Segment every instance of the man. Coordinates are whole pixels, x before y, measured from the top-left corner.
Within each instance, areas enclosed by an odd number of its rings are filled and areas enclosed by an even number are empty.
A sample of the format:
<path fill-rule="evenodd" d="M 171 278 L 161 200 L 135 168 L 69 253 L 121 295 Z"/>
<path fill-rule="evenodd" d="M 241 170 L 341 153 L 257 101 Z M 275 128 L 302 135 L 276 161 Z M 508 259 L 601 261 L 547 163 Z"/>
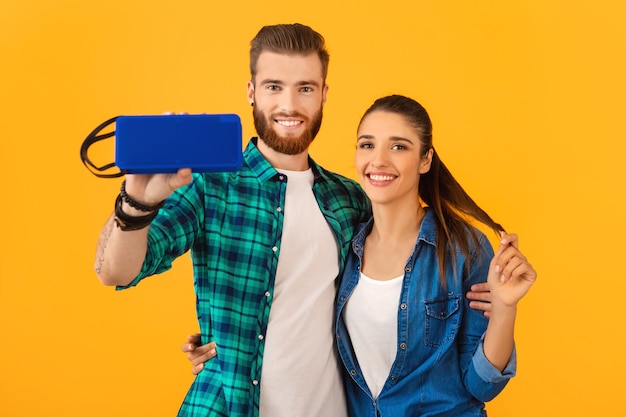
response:
<path fill-rule="evenodd" d="M 252 139 L 244 152 L 244 167 L 236 173 L 192 175 L 189 169 L 180 169 L 177 174 L 127 175 L 124 197 L 118 198 L 116 217 L 109 220 L 100 238 L 95 268 L 102 283 L 124 287 L 136 285 L 142 278 L 169 269 L 173 260 L 188 251 L 192 251 L 198 314 L 203 342 L 215 341 L 220 354 L 194 382 L 179 412 L 181 416 L 209 415 L 214 416 L 346 416 L 344 393 L 333 341 L 333 312 L 337 278 L 356 224 L 368 214 L 369 207 L 357 183 L 320 168 L 308 155 L 308 148 L 319 130 L 328 87 L 325 82 L 328 65 L 328 54 L 321 36 L 306 26 L 295 24 L 263 27 L 253 40 L 250 53 L 251 80 L 248 84 L 248 99 L 253 106 L 254 120 L 259 137 Z"/>
<path fill-rule="evenodd" d="M 168 270 L 174 259 L 191 249 L 201 339 L 195 343 L 214 341 L 219 355 L 207 363 L 192 385 L 179 412 L 179 416 L 346 416 L 345 399 L 332 328 L 337 279 L 346 256 L 354 226 L 369 216 L 369 204 L 356 183 L 320 167 L 308 156 L 308 148 L 320 128 L 328 87 L 326 80 L 329 58 L 322 36 L 307 26 L 294 24 L 263 27 L 251 42 L 250 57 L 251 80 L 248 84 L 248 98 L 253 107 L 255 127 L 259 136 L 252 139 L 245 149 L 243 167 L 236 173 L 191 174 L 190 169 L 180 169 L 177 174 L 128 175 L 113 216 L 106 224 L 99 240 L 95 268 L 101 283 L 125 288 L 136 285 L 142 278 Z"/>

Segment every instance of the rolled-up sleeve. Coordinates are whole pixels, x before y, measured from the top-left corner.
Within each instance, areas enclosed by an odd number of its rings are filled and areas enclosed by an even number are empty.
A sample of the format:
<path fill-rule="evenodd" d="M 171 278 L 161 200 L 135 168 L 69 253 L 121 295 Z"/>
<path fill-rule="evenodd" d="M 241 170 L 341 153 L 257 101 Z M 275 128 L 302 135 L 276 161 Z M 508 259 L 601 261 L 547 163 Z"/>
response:
<path fill-rule="evenodd" d="M 504 382 L 515 376 L 516 372 L 517 364 L 516 349 L 514 348 L 511 356 L 504 370 L 500 371 L 489 362 L 484 353 L 483 345 L 484 339 L 484 334 L 473 358 L 473 365 L 478 376 L 484 381 L 488 383 L 497 383 Z"/>
<path fill-rule="evenodd" d="M 202 194 L 203 181 L 201 176 L 194 174 L 194 179 L 192 183 L 179 189 L 167 199 L 164 206 L 150 226 L 146 256 L 140 272 L 127 286 L 118 286 L 116 290 L 121 290 L 136 286 L 140 282 L 147 277 L 161 273 L 171 269 L 173 261 L 191 249 L 200 226 L 199 222 L 203 219 Z"/>
<path fill-rule="evenodd" d="M 466 378 L 466 385 L 469 391 L 478 399 L 485 402 L 489 401 L 496 397 L 504 388 L 510 379 L 515 376 L 517 364 L 516 350 L 514 349 L 508 363 L 503 371 L 500 371 L 491 364 L 485 356 L 483 347 L 484 335 L 483 335 L 472 359 Z"/>

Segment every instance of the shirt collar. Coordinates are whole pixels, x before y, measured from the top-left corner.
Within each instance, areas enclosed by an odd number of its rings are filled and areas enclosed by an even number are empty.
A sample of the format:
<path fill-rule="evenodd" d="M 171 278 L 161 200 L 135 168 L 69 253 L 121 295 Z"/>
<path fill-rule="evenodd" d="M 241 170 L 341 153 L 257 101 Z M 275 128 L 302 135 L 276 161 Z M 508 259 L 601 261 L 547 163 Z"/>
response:
<path fill-rule="evenodd" d="M 426 207 L 426 213 L 422 222 L 416 243 L 421 240 L 430 245 L 436 246 L 436 231 L 435 214 L 430 208 Z M 374 223 L 373 217 L 371 217 L 367 222 L 363 223 L 357 228 L 357 232 L 353 238 L 352 247 L 353 250 L 357 255 L 362 256 L 364 244 L 364 241 L 371 231 Z"/>
<path fill-rule="evenodd" d="M 279 173 L 260 152 L 257 146 L 258 137 L 252 137 L 243 153 L 244 160 L 249 167 L 254 173 L 261 183 L 264 183 L 277 177 Z M 328 173 L 322 168 L 308 155 L 309 164 L 314 175 L 314 181 L 317 182 L 320 180 L 328 180 Z"/>

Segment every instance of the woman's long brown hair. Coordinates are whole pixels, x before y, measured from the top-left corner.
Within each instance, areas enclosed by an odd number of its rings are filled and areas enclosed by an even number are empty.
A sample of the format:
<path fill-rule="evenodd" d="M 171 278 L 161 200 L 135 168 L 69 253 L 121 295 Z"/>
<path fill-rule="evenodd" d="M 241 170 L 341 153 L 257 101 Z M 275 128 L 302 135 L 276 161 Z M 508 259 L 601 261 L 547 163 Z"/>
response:
<path fill-rule="evenodd" d="M 446 251 L 449 247 L 454 266 L 455 252 L 454 247 L 456 243 L 465 255 L 469 257 L 469 236 L 478 245 L 478 235 L 467 219 L 472 218 L 488 226 L 498 235 L 505 229 L 494 221 L 483 209 L 478 206 L 455 179 L 439 157 L 432 144 L 432 124 L 429 116 L 425 108 L 415 100 L 401 95 L 392 95 L 376 100 L 364 114 L 361 121 L 372 112 L 381 111 L 401 115 L 417 130 L 421 143 L 421 157 L 425 157 L 430 149 L 434 150 L 430 171 L 421 175 L 418 190 L 419 198 L 435 213 L 437 245 L 437 253 L 440 272 L 440 278 L 442 285 L 446 287 L 445 269 Z M 465 264 L 468 269 L 470 264 Z"/>

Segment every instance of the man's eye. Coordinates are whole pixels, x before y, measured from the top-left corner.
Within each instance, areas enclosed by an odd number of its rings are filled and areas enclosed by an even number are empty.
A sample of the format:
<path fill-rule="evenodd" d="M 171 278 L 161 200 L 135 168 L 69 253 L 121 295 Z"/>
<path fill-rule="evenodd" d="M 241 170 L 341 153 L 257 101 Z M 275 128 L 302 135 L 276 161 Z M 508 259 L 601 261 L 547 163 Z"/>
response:
<path fill-rule="evenodd" d="M 279 86 L 275 85 L 268 85 L 267 88 L 268 90 L 275 91 L 279 89 Z"/>
<path fill-rule="evenodd" d="M 303 92 L 311 92 L 313 91 L 311 87 L 304 87 L 300 90 Z"/>

